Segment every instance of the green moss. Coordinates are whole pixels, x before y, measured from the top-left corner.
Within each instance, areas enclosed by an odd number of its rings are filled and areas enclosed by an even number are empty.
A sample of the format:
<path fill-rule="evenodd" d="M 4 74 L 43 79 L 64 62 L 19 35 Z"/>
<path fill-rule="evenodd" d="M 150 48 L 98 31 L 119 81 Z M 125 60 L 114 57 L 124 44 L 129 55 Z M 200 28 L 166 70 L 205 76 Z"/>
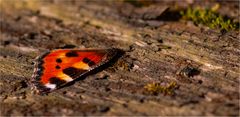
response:
<path fill-rule="evenodd" d="M 144 86 L 144 87 L 148 94 L 149 93 L 153 95 L 156 95 L 160 93 L 171 95 L 175 94 L 174 93 L 174 90 L 177 86 L 178 85 L 174 82 L 172 82 L 166 86 L 163 86 L 159 83 L 151 83 Z"/>
<path fill-rule="evenodd" d="M 217 9 L 213 7 L 212 9 L 208 9 L 194 8 L 195 9 L 190 8 L 186 9 L 188 10 L 182 11 L 180 13 L 183 17 L 183 19 L 190 20 L 194 22 L 196 24 L 203 24 L 211 28 L 218 28 L 218 29 L 227 31 L 239 29 L 239 23 L 235 22 L 233 22 L 233 20 L 226 17 L 224 17 L 215 12 L 216 10 Z"/>

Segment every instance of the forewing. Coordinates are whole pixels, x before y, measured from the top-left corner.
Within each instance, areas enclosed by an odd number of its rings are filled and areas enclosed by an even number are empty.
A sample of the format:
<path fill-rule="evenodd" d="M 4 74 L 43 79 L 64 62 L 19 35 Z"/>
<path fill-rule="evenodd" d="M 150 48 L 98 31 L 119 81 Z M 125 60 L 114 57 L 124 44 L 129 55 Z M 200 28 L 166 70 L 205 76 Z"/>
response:
<path fill-rule="evenodd" d="M 57 49 L 59 50 L 54 50 L 44 54 L 42 56 L 38 57 L 37 61 L 35 65 L 35 71 L 33 77 L 33 83 L 39 93 L 48 92 L 57 88 L 61 87 L 70 82 L 82 76 L 92 70 L 97 68 L 99 66 L 106 63 L 114 57 L 118 55 L 119 49 L 93 49 L 83 50 L 63 49 Z"/>

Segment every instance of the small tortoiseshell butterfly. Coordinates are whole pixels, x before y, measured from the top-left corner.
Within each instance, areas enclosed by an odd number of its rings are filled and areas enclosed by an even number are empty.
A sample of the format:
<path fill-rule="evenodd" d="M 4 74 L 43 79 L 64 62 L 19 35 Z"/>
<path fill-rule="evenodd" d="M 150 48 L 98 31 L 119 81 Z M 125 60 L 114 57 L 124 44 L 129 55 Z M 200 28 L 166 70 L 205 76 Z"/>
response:
<path fill-rule="evenodd" d="M 92 71 L 107 63 L 108 63 L 115 58 L 116 58 L 120 57 L 123 52 L 122 50 L 114 48 L 110 49 L 59 49 L 53 50 L 45 53 L 37 58 L 35 65 L 34 73 L 32 77 L 32 83 L 34 87 L 37 91 L 37 93 L 43 94 L 66 85 L 67 84 L 80 78 L 85 77 Z"/>

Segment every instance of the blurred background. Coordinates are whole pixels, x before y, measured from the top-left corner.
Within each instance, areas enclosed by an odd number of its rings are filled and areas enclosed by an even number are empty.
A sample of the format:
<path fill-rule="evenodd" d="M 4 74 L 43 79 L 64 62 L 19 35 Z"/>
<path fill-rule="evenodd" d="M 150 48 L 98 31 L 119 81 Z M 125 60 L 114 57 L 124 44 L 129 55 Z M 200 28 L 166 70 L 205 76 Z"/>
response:
<path fill-rule="evenodd" d="M 128 116 L 134 115 L 143 116 L 156 115 L 165 116 L 169 115 L 176 116 L 201 116 L 239 116 L 239 60 L 239 15 L 239 0 L 231 0 L 226 1 L 220 0 L 100 0 L 0 0 L 0 116 L 6 116 L 34 115 L 57 116 L 84 115 L 119 116 L 123 115 Z M 113 47 L 125 50 L 126 54 L 113 65 L 103 71 L 93 75 L 88 76 L 86 79 L 43 96 L 32 93 L 30 80 L 33 73 L 33 62 L 36 57 L 47 50 L 69 48 L 110 48 Z"/>

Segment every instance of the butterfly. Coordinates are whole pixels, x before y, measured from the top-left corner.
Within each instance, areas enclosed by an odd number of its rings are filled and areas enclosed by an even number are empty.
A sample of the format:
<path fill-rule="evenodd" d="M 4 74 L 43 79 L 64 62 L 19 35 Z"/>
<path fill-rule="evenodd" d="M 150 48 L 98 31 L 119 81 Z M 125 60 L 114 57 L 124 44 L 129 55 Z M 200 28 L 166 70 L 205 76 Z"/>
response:
<path fill-rule="evenodd" d="M 90 72 L 96 70 L 99 68 L 119 58 L 123 53 L 123 51 L 119 49 L 113 48 L 109 49 L 56 49 L 45 53 L 36 58 L 36 60 L 34 66 L 34 73 L 32 77 L 32 83 L 34 88 L 37 93 L 42 94 L 50 92 L 54 90 L 62 87 L 65 86 L 70 83 L 85 77 L 90 74 L 92 73 Z"/>

